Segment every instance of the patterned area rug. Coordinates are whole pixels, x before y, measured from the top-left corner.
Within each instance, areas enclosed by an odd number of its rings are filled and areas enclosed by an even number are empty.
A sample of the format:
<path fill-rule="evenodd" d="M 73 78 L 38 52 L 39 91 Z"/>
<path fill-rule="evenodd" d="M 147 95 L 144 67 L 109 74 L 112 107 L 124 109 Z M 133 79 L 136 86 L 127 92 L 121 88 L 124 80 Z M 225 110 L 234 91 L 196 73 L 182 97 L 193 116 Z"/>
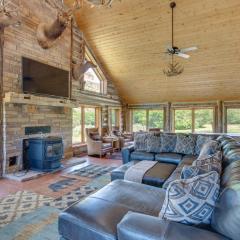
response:
<path fill-rule="evenodd" d="M 114 167 L 101 165 L 89 164 L 88 166 L 75 170 L 72 171 L 67 173 L 68 174 L 64 174 L 64 176 L 69 176 L 73 177 L 74 176 L 78 177 L 96 178 L 106 174 L 110 172 L 116 168 Z"/>
<path fill-rule="evenodd" d="M 58 198 L 51 202 L 47 203 L 45 203 L 45 206 L 49 206 L 54 207 L 60 210 L 63 210 L 80 201 L 84 199 L 88 196 L 95 192 L 97 189 L 96 187 L 88 186 L 85 186 L 78 188 Z"/>
<path fill-rule="evenodd" d="M 53 198 L 37 194 L 32 192 L 26 191 L 20 191 L 16 193 L 0 199 L 0 227 L 2 227 L 11 222 L 28 213 L 33 211 L 38 208 L 42 206 L 46 203 L 53 201 Z"/>
<path fill-rule="evenodd" d="M 50 207 L 42 207 L 30 213 L 9 224 L 0 230 L 0 239 L 5 240 L 59 240 L 58 227 L 58 216 L 60 212 L 58 209 Z"/>

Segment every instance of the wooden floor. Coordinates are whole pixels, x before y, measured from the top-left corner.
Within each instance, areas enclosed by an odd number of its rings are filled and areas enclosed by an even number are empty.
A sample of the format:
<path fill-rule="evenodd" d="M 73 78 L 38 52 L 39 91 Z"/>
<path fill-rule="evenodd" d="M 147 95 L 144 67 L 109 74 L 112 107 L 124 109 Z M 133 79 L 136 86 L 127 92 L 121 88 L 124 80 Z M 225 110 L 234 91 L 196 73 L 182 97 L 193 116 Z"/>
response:
<path fill-rule="evenodd" d="M 32 191 L 40 194 L 52 196 L 50 197 L 59 197 L 59 195 L 58 194 L 54 195 L 47 190 L 49 185 L 50 184 L 55 182 L 62 178 L 62 175 L 67 172 L 84 166 L 90 163 L 94 164 L 110 166 L 117 167 L 121 165 L 122 161 L 118 160 L 114 160 L 102 158 L 97 158 L 87 156 L 83 157 L 82 158 L 87 160 L 88 161 L 82 164 L 73 166 L 63 170 L 56 173 L 50 173 L 40 177 L 39 178 L 24 182 L 20 182 L 6 179 L 0 179 L 0 198 L 17 192 L 18 191 L 24 191 L 22 190 Z M 83 184 L 87 182 L 86 178 L 82 178 L 81 180 L 80 178 L 79 184 Z M 61 190 L 61 195 L 65 194 L 65 192 Z"/>

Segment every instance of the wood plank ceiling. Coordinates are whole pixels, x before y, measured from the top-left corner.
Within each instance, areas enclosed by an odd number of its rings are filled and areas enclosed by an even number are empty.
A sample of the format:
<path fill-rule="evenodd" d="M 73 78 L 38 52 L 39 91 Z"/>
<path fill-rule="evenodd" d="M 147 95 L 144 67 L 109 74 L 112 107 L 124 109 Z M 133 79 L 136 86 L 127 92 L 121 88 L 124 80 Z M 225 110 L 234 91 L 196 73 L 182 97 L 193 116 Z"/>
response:
<path fill-rule="evenodd" d="M 175 33 L 176 45 L 181 48 L 198 46 L 199 50 L 191 53 L 191 58 L 187 60 L 178 59 L 185 67 L 184 73 L 176 77 L 166 78 L 162 70 L 169 60 L 163 53 L 170 43 L 171 35 L 171 13 L 168 0 L 123 0 L 119 2 L 115 0 L 111 8 L 91 8 L 87 5 L 76 13 L 76 17 L 79 27 L 83 31 L 88 42 L 102 64 L 105 70 L 117 87 L 123 99 L 128 103 L 134 104 L 139 103 L 155 103 L 167 101 L 188 101 L 229 100 L 240 100 L 240 94 L 240 18 L 240 0 L 176 0 L 177 6 L 175 13 Z"/>

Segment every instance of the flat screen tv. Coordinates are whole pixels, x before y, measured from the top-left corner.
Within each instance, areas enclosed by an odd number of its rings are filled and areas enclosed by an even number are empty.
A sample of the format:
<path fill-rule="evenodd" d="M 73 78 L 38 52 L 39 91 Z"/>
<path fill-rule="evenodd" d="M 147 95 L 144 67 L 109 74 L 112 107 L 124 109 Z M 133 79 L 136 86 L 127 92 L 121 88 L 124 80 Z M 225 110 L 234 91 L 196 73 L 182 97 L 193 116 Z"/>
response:
<path fill-rule="evenodd" d="M 46 95 L 50 96 L 68 98 L 69 96 L 69 72 L 64 70 L 41 63 L 34 60 L 23 57 L 22 60 L 22 68 L 23 92 L 28 93 L 42 95 Z"/>

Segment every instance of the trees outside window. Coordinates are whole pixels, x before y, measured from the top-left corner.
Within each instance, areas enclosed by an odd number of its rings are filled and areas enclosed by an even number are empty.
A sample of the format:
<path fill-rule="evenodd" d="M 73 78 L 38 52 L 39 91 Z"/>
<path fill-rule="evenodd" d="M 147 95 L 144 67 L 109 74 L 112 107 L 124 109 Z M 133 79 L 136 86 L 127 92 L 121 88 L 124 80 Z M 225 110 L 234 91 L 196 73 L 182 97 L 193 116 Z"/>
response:
<path fill-rule="evenodd" d="M 133 132 L 141 131 L 145 131 L 149 129 L 150 128 L 158 128 L 163 129 L 164 127 L 164 111 L 161 109 L 141 109 L 139 110 L 135 109 L 133 110 L 132 111 L 132 128 Z"/>
<path fill-rule="evenodd" d="M 188 133 L 192 132 L 199 133 L 210 133 L 214 132 L 214 110 L 211 108 L 204 108 L 200 109 L 194 108 L 192 109 L 178 109 L 174 111 L 175 115 L 174 122 L 174 128 L 175 132 L 180 133 L 178 132 L 184 133 Z"/>
<path fill-rule="evenodd" d="M 163 110 L 149 110 L 149 115 L 148 128 L 158 128 L 163 129 L 164 127 L 164 114 Z"/>
<path fill-rule="evenodd" d="M 213 109 L 196 109 L 195 111 L 194 109 L 195 118 L 195 122 L 194 127 L 195 125 L 195 131 L 193 132 L 200 133 L 210 133 L 214 132 L 214 113 Z"/>
<path fill-rule="evenodd" d="M 188 133 L 192 132 L 192 110 L 175 110 L 175 132 L 177 133 L 181 132 L 184 133 Z"/>
<path fill-rule="evenodd" d="M 147 129 L 147 119 L 146 110 L 133 110 L 132 119 L 133 120 L 132 125 L 133 132 L 142 131 L 146 131 Z"/>
<path fill-rule="evenodd" d="M 86 141 L 86 134 L 85 129 L 88 128 L 92 128 L 96 127 L 96 118 L 97 108 L 92 108 L 80 107 L 78 108 L 74 108 L 72 111 L 72 143 L 75 144 L 82 143 Z"/>
<path fill-rule="evenodd" d="M 81 108 L 73 108 L 72 111 L 72 140 L 73 144 L 80 143 L 82 142 L 82 121 Z"/>
<path fill-rule="evenodd" d="M 240 108 L 227 108 L 227 133 L 240 133 Z"/>

